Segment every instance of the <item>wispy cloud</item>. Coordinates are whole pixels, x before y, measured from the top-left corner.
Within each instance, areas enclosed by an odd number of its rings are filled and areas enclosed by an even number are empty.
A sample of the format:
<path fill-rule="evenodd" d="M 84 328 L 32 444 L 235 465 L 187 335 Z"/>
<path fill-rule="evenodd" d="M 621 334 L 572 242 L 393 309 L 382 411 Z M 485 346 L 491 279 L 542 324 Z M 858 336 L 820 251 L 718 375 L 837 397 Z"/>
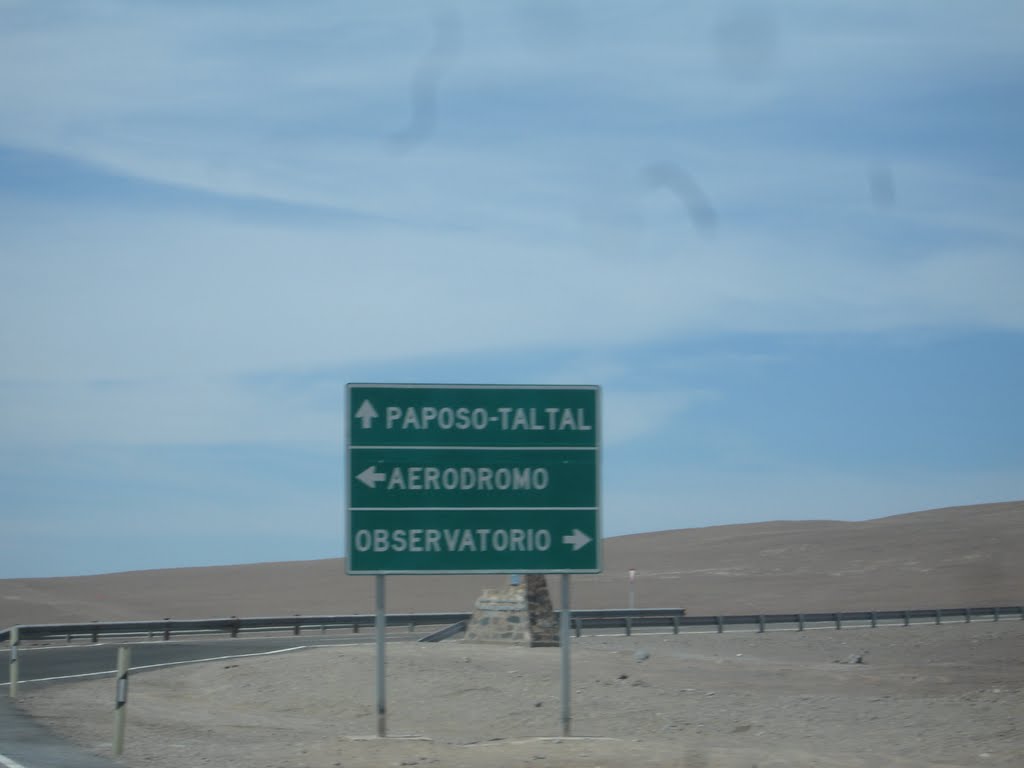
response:
<path fill-rule="evenodd" d="M 989 382 L 1020 375 L 1016 342 L 1024 328 L 1021 140 L 1022 10 L 1013 2 L 987 2 L 984 12 L 950 3 L 718 3 L 455 3 L 415 8 L 402 4 L 313 2 L 301 12 L 267 1 L 235 6 L 168 2 L 40 3 L 0 2 L 0 446 L 40 448 L 15 471 L 40 469 L 45 447 L 231 446 L 241 452 L 266 444 L 308 444 L 322 459 L 340 446 L 340 383 L 364 377 L 603 384 L 607 440 L 617 463 L 654 473 L 644 489 L 615 485 L 608 495 L 682 499 L 668 464 L 689 462 L 732 487 L 715 509 L 784 491 L 799 470 L 780 469 L 777 483 L 729 462 L 727 448 L 794 445 L 813 425 L 797 407 L 791 432 L 754 408 L 762 389 L 804 381 L 770 338 L 829 343 L 848 337 L 887 340 L 913 334 L 994 338 L 1003 354 L 983 361 Z M 964 402 L 993 397 L 980 380 L 957 379 L 947 398 Z M 907 502 L 927 499 L 867 473 L 864 483 Z M 813 482 L 855 488 L 836 458 Z M 139 466 L 157 489 L 163 456 Z M 736 420 L 739 410 L 761 425 L 755 441 Z M 949 427 L 971 446 L 981 441 L 962 424 Z M 1019 461 L 1008 441 L 999 439 L 1001 461 Z M 679 436 L 703 435 L 709 457 Z M 74 485 L 73 470 L 44 467 Z"/>

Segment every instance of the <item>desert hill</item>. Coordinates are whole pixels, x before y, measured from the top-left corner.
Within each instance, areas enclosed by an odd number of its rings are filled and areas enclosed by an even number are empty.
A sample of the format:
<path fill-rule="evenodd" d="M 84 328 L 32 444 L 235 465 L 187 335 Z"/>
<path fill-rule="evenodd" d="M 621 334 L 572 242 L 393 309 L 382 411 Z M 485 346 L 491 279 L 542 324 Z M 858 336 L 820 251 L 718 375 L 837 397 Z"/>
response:
<path fill-rule="evenodd" d="M 604 541 L 604 573 L 572 576 L 572 605 L 579 608 L 624 607 L 628 601 L 628 568 L 637 569 L 636 606 L 682 606 L 692 614 L 891 609 L 1024 604 L 1024 500 L 925 511 L 859 522 L 785 521 L 710 527 L 615 537 Z M 0 627 L 34 623 L 127 619 L 194 618 L 266 615 L 372 613 L 374 578 L 345 575 L 343 559 L 130 572 L 78 577 L 0 580 Z M 483 588 L 503 584 L 504 576 L 400 576 L 388 578 L 388 611 L 468 611 Z M 558 576 L 549 579 L 557 603 Z"/>

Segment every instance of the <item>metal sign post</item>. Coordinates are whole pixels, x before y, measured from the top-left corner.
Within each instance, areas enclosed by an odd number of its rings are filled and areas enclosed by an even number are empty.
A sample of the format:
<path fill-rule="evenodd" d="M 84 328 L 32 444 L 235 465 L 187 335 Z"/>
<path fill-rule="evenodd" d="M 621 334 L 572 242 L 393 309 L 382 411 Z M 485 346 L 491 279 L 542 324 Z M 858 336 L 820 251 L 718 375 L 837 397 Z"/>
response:
<path fill-rule="evenodd" d="M 561 711 L 562 733 L 565 738 L 571 735 L 571 691 L 570 668 L 570 578 L 569 574 L 563 574 L 561 586 L 560 637 L 561 655 Z"/>
<path fill-rule="evenodd" d="M 375 595 L 376 615 L 375 621 L 377 666 L 376 673 L 377 695 L 377 736 L 383 738 L 387 736 L 386 706 L 386 676 L 385 672 L 386 626 L 386 612 L 385 579 L 384 575 L 377 575 L 376 580 L 376 591 Z"/>

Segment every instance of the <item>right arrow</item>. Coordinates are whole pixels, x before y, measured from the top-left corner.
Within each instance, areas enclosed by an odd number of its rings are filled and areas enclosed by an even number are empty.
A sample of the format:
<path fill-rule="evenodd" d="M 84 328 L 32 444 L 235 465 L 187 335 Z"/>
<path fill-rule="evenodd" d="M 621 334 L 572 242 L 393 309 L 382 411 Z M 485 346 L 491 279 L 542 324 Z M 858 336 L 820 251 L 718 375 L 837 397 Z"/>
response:
<path fill-rule="evenodd" d="M 566 535 L 562 537 L 563 544 L 571 544 L 573 547 L 573 551 L 577 551 L 581 548 L 589 543 L 593 539 L 578 529 L 574 529 L 572 535 Z"/>
<path fill-rule="evenodd" d="M 376 482 L 381 482 L 386 479 L 386 475 L 383 473 L 377 472 L 375 465 L 372 465 L 357 475 L 356 478 L 372 489 L 375 489 Z"/>

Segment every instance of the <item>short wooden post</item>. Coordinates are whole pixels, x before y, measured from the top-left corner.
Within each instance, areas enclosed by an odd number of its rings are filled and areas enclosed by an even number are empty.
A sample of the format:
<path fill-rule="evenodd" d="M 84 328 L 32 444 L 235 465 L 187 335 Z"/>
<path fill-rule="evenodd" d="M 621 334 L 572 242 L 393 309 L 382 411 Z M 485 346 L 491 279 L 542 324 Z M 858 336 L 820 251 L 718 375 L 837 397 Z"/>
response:
<path fill-rule="evenodd" d="M 113 747 L 115 756 L 123 755 L 126 720 L 126 712 L 128 689 L 128 677 L 130 665 L 130 648 L 122 646 L 118 648 L 115 701 L 115 727 Z"/>
<path fill-rule="evenodd" d="M 9 680 L 9 694 L 10 698 L 16 698 L 18 693 L 19 671 L 19 662 L 18 655 L 20 640 L 20 628 L 17 626 L 13 626 L 10 631 L 9 641 L 10 647 Z"/>

